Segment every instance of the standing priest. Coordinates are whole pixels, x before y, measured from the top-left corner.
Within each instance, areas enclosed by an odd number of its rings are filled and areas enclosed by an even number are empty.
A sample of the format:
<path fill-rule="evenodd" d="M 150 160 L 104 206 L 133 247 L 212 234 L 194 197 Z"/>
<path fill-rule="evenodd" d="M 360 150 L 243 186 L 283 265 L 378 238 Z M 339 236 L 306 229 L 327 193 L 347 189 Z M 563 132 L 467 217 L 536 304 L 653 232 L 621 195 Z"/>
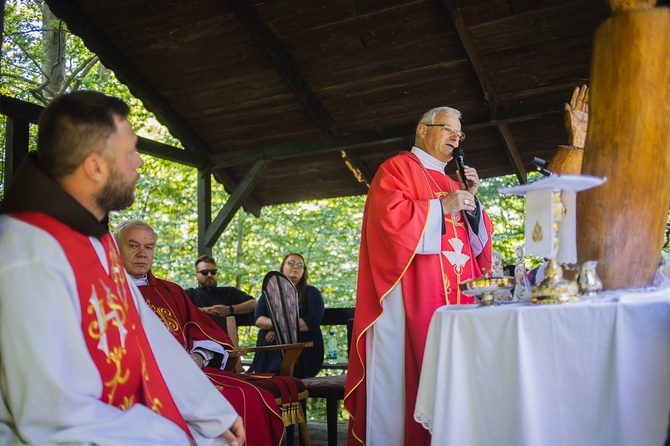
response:
<path fill-rule="evenodd" d="M 474 298 L 460 294 L 459 282 L 481 276 L 484 269 L 490 270 L 492 225 L 475 194 L 479 186 L 479 179 L 475 168 L 463 166 L 464 179 L 459 172 L 458 183 L 445 174 L 446 165 L 454 158 L 452 152 L 466 136 L 461 130 L 460 111 L 447 107 L 439 107 L 424 113 L 416 129 L 415 145 L 411 151 L 396 155 L 381 165 L 371 185 L 364 211 L 361 241 L 354 327 L 345 395 L 345 407 L 350 413 L 349 444 L 385 445 L 430 444 L 430 435 L 413 417 L 414 408 L 428 327 L 434 311 L 442 305 L 473 303 Z"/>

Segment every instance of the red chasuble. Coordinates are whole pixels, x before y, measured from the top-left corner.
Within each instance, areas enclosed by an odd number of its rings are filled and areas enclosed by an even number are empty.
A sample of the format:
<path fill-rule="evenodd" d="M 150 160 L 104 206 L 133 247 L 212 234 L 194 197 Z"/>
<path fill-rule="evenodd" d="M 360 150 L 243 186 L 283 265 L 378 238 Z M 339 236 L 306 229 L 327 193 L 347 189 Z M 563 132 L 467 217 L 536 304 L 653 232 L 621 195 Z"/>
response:
<path fill-rule="evenodd" d="M 441 253 L 432 255 L 417 254 L 428 219 L 429 201 L 459 188 L 459 184 L 440 172 L 425 169 L 414 154 L 405 151 L 383 163 L 374 178 L 366 201 L 362 228 L 355 317 L 344 404 L 351 416 L 349 430 L 349 444 L 364 444 L 366 436 L 366 332 L 382 314 L 382 301 L 395 285 L 401 283 L 405 314 L 405 361 L 397 360 L 398 368 L 405 364 L 406 405 L 405 410 L 405 444 L 421 444 L 420 438 L 429 438 L 429 433 L 413 420 L 413 415 L 424 349 L 430 320 L 435 310 L 443 305 L 473 303 L 474 298 L 461 294 L 458 283 L 481 275 L 482 269 L 490 270 L 492 225 L 487 215 L 482 211 L 482 218 L 489 234 L 488 240 L 479 256 L 475 256 L 470 247 L 467 224 L 462 213 L 444 216 L 444 231 L 441 242 Z"/>
<path fill-rule="evenodd" d="M 33 225 L 51 234 L 61 246 L 72 268 L 75 278 L 81 307 L 82 333 L 92 359 L 98 369 L 104 387 L 99 400 L 124 410 L 135 404 L 142 404 L 175 423 L 192 439 L 190 432 L 169 391 L 154 357 L 131 294 L 117 248 L 110 233 L 106 233 L 100 240 L 104 246 L 110 273 L 105 271 L 88 237 L 49 216 L 34 212 L 20 212 L 10 214 L 16 218 Z"/>
<path fill-rule="evenodd" d="M 209 340 L 217 343 L 228 349 L 232 349 L 232 342 L 227 334 L 210 318 L 192 303 L 185 291 L 177 284 L 157 278 L 150 271 L 147 278 L 149 285 L 138 286 L 149 307 L 154 311 L 177 340 L 190 352 L 194 346 L 194 340 Z M 284 425 L 278 408 L 274 398 L 270 392 L 251 384 L 243 377 L 230 372 L 207 366 L 204 370 L 207 376 L 215 386 L 232 405 L 243 420 L 246 432 L 246 446 L 260 446 L 279 445 L 283 434 Z"/>

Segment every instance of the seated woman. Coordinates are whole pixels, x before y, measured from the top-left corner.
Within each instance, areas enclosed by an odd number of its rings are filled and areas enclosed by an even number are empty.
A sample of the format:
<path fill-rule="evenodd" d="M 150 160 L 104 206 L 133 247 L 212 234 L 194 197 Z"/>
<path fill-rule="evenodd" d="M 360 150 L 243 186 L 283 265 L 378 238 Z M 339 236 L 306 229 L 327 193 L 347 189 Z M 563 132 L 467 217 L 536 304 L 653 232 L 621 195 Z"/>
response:
<path fill-rule="evenodd" d="M 324 313 L 324 301 L 318 288 L 308 284 L 308 269 L 304 259 L 300 254 L 291 253 L 284 257 L 280 267 L 280 272 L 290 279 L 298 291 L 299 303 L 299 342 L 313 341 L 314 346 L 303 350 L 301 357 L 297 361 L 294 374 L 299 378 L 306 378 L 315 376 L 322 366 L 324 359 L 324 344 L 320 326 Z M 254 315 L 256 326 L 260 329 L 258 335 L 257 346 L 272 345 L 276 344 L 276 338 L 265 300 L 261 298 L 257 303 Z M 279 371 L 282 359 L 281 352 L 256 352 L 253 361 L 253 371 L 261 373 L 271 372 L 275 373 Z"/>

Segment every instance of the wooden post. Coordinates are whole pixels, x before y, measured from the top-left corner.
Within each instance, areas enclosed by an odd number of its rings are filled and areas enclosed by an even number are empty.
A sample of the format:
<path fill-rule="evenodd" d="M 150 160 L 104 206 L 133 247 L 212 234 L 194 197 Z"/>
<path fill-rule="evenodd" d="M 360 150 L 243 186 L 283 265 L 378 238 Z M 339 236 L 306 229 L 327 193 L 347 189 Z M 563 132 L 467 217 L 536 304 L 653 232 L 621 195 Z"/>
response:
<path fill-rule="evenodd" d="M 579 193 L 577 201 L 577 233 L 579 262 L 598 260 L 598 273 L 606 290 L 650 286 L 659 263 L 670 200 L 670 8 L 652 8 L 654 1 L 610 0 L 614 14 L 596 30 L 592 62 L 590 88 L 589 126 L 581 173 L 608 178 L 604 185 Z"/>

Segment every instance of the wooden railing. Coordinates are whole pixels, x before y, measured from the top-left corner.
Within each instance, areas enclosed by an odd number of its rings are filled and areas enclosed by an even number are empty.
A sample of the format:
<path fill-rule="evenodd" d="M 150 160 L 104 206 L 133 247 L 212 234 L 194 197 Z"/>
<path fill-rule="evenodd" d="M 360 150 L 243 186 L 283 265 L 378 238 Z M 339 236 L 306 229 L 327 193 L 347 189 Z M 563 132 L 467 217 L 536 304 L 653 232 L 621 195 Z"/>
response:
<path fill-rule="evenodd" d="M 344 308 L 326 308 L 324 314 L 321 324 L 321 326 L 345 326 L 347 335 L 347 355 L 348 357 L 352 334 L 354 313 L 354 308 L 350 307 Z M 236 318 L 238 326 L 254 326 L 252 318 Z M 334 366 L 325 362 L 322 368 L 343 368 L 341 364 Z M 323 340 L 327 343 L 327 338 Z"/>

